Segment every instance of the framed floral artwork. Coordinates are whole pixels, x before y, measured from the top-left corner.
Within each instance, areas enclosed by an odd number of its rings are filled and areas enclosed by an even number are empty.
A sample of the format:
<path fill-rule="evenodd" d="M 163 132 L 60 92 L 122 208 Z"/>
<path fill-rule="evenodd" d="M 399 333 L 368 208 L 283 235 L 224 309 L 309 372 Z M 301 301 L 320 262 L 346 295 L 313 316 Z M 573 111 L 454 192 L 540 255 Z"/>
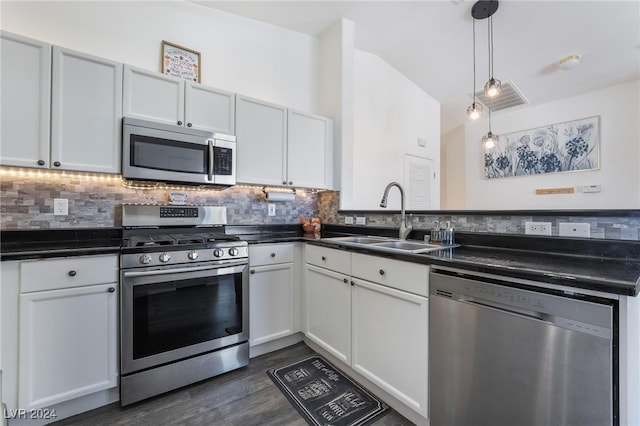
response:
<path fill-rule="evenodd" d="M 200 82 L 201 70 L 201 57 L 199 52 L 162 40 L 162 74 L 174 76 L 196 82 Z"/>
<path fill-rule="evenodd" d="M 494 147 L 484 149 L 485 178 L 490 179 L 517 176 L 525 176 L 554 173 L 592 170 L 599 169 L 599 116 L 595 116 L 502 135 Z"/>

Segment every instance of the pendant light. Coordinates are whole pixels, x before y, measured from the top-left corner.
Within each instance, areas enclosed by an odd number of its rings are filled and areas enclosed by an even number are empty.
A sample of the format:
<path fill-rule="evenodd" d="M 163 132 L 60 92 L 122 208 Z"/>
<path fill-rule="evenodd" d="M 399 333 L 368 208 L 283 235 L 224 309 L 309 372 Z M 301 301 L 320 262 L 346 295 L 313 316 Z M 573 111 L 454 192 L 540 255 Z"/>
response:
<path fill-rule="evenodd" d="M 480 117 L 483 110 L 482 105 L 477 102 L 476 95 L 476 52 L 475 29 L 475 19 L 473 19 L 473 82 L 473 93 L 472 91 L 473 99 L 473 103 L 467 109 L 467 114 L 468 118 L 474 120 Z"/>
<path fill-rule="evenodd" d="M 491 149 L 497 144 L 499 137 L 491 132 L 491 101 L 500 91 L 501 82 L 493 77 L 493 37 L 492 16 L 498 9 L 498 0 L 479 0 L 473 5 L 471 12 L 473 19 L 488 19 L 489 76 L 489 80 L 485 86 L 485 94 L 489 99 L 488 111 L 489 127 L 488 133 L 482 137 L 482 143 L 486 149 Z"/>
<path fill-rule="evenodd" d="M 471 12 L 474 19 L 488 19 L 488 40 L 489 62 L 489 79 L 485 85 L 484 90 L 485 95 L 490 98 L 495 96 L 499 93 L 501 85 L 500 80 L 494 78 L 493 73 L 493 33 L 492 16 L 498 9 L 498 0 L 479 0 L 474 5 Z"/>
<path fill-rule="evenodd" d="M 490 149 L 494 148 L 498 141 L 499 137 L 499 136 L 492 133 L 491 126 L 491 103 L 490 103 L 488 111 L 489 125 L 489 129 L 488 133 L 484 136 L 482 137 L 482 141 L 483 145 L 486 149 Z"/>
<path fill-rule="evenodd" d="M 494 78 L 493 73 L 493 33 L 492 16 L 488 16 L 488 33 L 489 41 L 488 39 L 489 53 L 489 79 L 485 85 L 484 91 L 486 96 L 490 98 L 497 96 L 499 94 L 501 87 L 501 81 Z"/>

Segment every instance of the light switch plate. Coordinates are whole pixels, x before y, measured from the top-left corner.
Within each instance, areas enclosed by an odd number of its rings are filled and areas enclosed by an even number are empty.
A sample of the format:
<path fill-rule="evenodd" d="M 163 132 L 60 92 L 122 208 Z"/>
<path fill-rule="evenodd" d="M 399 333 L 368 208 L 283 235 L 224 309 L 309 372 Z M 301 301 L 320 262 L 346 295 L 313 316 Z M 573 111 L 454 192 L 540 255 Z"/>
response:
<path fill-rule="evenodd" d="M 344 223 L 348 225 L 350 225 L 354 224 L 354 218 L 351 216 L 346 216 L 344 219 Z"/>
<path fill-rule="evenodd" d="M 356 224 L 359 225 L 366 225 L 366 217 L 356 217 Z"/>
<path fill-rule="evenodd" d="M 565 236 L 586 238 L 590 238 L 590 223 L 559 223 L 559 236 Z"/>
<path fill-rule="evenodd" d="M 268 216 L 275 216 L 276 212 L 276 207 L 274 203 L 268 203 Z"/>

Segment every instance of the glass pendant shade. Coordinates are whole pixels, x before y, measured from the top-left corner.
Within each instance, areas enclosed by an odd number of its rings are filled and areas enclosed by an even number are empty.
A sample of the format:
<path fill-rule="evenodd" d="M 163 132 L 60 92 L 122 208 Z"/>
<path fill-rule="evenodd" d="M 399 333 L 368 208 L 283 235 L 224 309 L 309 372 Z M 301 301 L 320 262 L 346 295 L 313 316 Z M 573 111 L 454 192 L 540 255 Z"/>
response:
<path fill-rule="evenodd" d="M 483 109 L 481 105 L 475 102 L 472 105 L 467 108 L 467 117 L 472 120 L 475 120 L 479 118 L 482 113 Z"/>
<path fill-rule="evenodd" d="M 494 135 L 490 130 L 482 139 L 483 144 L 486 149 L 492 149 L 497 144 L 498 140 L 498 135 Z"/>
<path fill-rule="evenodd" d="M 501 81 L 493 78 L 489 78 L 491 79 L 486 83 L 484 90 L 485 95 L 488 97 L 494 97 L 498 95 L 500 91 L 501 87 Z"/>

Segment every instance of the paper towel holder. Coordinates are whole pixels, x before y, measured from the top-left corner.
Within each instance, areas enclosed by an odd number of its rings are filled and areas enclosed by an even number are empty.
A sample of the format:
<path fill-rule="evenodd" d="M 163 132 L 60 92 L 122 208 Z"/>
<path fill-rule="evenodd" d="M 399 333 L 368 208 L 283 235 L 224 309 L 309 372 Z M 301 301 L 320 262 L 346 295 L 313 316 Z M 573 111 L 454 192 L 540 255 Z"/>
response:
<path fill-rule="evenodd" d="M 280 202 L 294 201 L 296 193 L 296 190 L 293 188 L 291 188 L 291 192 L 277 191 L 268 191 L 265 185 L 262 189 L 262 191 L 265 195 L 266 201 L 282 201 Z"/>

